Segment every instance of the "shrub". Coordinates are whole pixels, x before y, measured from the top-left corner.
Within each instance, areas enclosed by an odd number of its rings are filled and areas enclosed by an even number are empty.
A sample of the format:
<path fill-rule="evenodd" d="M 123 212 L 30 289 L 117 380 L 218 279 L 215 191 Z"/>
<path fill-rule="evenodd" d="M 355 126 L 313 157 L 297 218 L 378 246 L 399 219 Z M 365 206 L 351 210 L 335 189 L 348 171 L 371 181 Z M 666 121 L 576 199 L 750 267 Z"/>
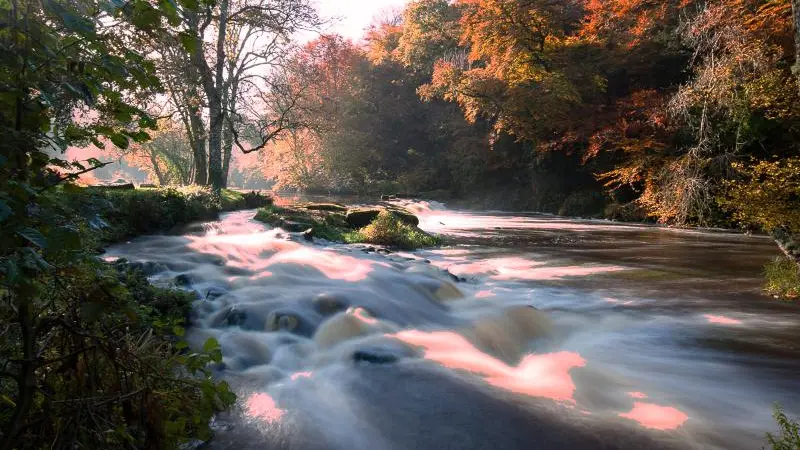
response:
<path fill-rule="evenodd" d="M 1 223 L 4 238 L 0 243 L 0 345 L 0 446 L 22 450 L 46 448 L 179 448 L 182 443 L 210 436 L 209 421 L 214 413 L 230 406 L 235 398 L 225 383 L 212 379 L 208 364 L 221 361 L 219 345 L 211 339 L 201 352 L 191 352 L 182 340 L 184 320 L 193 297 L 187 293 L 152 287 L 142 272 L 132 271 L 123 263 L 114 267 L 95 256 L 95 248 L 115 238 L 155 230 L 217 213 L 216 201 L 206 191 L 180 192 L 173 190 L 119 191 L 83 189 L 68 185 L 53 192 L 36 193 L 34 208 L 29 201 L 28 214 L 7 215 Z M 17 201 L 14 211 L 24 210 Z"/>
<path fill-rule="evenodd" d="M 782 298 L 789 299 L 797 299 L 800 295 L 800 270 L 796 262 L 786 257 L 781 256 L 768 264 L 765 268 L 765 274 L 766 280 L 765 291 L 771 295 Z"/>
<path fill-rule="evenodd" d="M 247 206 L 247 202 L 243 194 L 232 190 L 226 189 L 222 189 L 220 192 L 220 197 L 221 209 L 224 211 L 231 211 L 239 209 L 245 209 Z"/>
<path fill-rule="evenodd" d="M 779 425 L 779 434 L 776 436 L 771 433 L 767 433 L 767 440 L 772 450 L 796 450 L 800 449 L 800 424 L 788 418 L 785 414 L 780 406 L 775 404 L 773 416 Z"/>
<path fill-rule="evenodd" d="M 70 213 L 87 219 L 89 225 L 97 229 L 98 233 L 95 237 L 101 244 L 119 241 L 132 236 L 167 230 L 177 225 L 199 220 L 210 220 L 216 218 L 220 210 L 220 202 L 210 189 L 198 187 L 124 190 L 110 190 L 99 188 L 79 188 L 72 185 L 54 193 L 55 199 L 71 209 Z"/>
<path fill-rule="evenodd" d="M 441 241 L 438 237 L 428 234 L 416 227 L 406 224 L 390 211 L 384 210 L 368 225 L 360 230 L 359 229 L 358 236 L 352 236 L 352 239 L 356 239 L 360 242 L 397 247 L 403 249 L 412 249 L 439 245 Z"/>

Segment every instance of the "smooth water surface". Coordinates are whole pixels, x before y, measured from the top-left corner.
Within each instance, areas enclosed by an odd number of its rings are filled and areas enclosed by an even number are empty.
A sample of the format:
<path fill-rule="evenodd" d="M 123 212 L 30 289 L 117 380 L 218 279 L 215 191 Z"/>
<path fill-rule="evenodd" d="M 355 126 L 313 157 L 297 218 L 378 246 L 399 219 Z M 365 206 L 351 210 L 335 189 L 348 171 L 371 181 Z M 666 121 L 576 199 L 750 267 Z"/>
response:
<path fill-rule="evenodd" d="M 449 211 L 438 205 L 406 202 L 422 219 L 421 228 L 446 236 L 443 249 L 389 254 L 370 247 L 311 242 L 252 221 L 253 211 L 232 213 L 215 222 L 193 226 L 180 235 L 143 237 L 110 249 L 108 256 L 148 262 L 155 282 L 168 283 L 178 275 L 200 294 L 193 316 L 192 342 L 199 343 L 212 336 L 220 340 L 225 358 L 218 375 L 229 380 L 241 396 L 237 410 L 223 417 L 212 447 L 246 449 L 520 449 L 678 448 L 761 449 L 765 432 L 774 430 L 771 405 L 779 401 L 791 415 L 800 414 L 800 307 L 765 297 L 760 292 L 762 266 L 778 253 L 769 238 L 565 219 L 551 216 Z"/>

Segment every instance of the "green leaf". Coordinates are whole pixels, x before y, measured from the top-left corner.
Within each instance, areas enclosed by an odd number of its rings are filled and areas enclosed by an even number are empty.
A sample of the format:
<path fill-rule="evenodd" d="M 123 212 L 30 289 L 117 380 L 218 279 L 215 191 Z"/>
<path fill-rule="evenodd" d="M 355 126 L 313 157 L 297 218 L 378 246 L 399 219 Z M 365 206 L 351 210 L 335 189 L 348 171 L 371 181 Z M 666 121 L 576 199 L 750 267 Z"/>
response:
<path fill-rule="evenodd" d="M 0 222 L 4 221 L 9 217 L 14 214 L 13 210 L 2 200 L 0 200 Z"/>
<path fill-rule="evenodd" d="M 160 15 L 159 11 L 152 7 L 145 1 L 140 0 L 135 3 L 132 21 L 135 26 L 142 29 L 152 29 L 158 26 L 160 21 Z"/>
<path fill-rule="evenodd" d="M 70 10 L 66 8 L 58 0 L 48 0 L 43 3 L 46 11 L 59 17 L 63 23 L 65 27 L 72 31 L 85 34 L 94 34 L 95 30 L 94 23 L 82 15 Z"/>
<path fill-rule="evenodd" d="M 127 149 L 129 145 L 129 141 L 127 137 L 120 133 L 116 133 L 109 136 L 109 137 L 113 144 L 118 147 L 122 149 Z"/>
<path fill-rule="evenodd" d="M 178 325 L 174 325 L 172 329 L 174 335 L 175 335 L 179 337 L 183 337 L 185 334 L 185 329 L 182 327 Z"/>
<path fill-rule="evenodd" d="M 187 342 L 182 340 L 183 341 L 179 341 L 175 346 L 176 349 L 178 350 L 182 350 L 188 348 L 189 346 Z"/>
<path fill-rule="evenodd" d="M 199 7 L 199 2 L 196 0 L 179 0 L 180 5 L 186 9 L 193 11 L 196 11 Z"/>
<path fill-rule="evenodd" d="M 69 251 L 79 250 L 81 247 L 81 237 L 79 232 L 74 227 L 68 226 L 61 226 L 52 231 L 47 238 L 47 246 L 50 251 L 60 251 L 62 250 Z"/>
<path fill-rule="evenodd" d="M 220 349 L 219 348 L 219 343 L 214 337 L 210 338 L 205 342 L 203 347 L 203 351 L 207 353 L 211 353 L 212 351 Z"/>
<path fill-rule="evenodd" d="M 193 54 L 199 49 L 201 45 L 201 41 L 195 36 L 186 32 L 179 33 L 179 38 L 183 47 L 188 53 Z"/>
<path fill-rule="evenodd" d="M 162 13 L 164 14 L 171 26 L 176 26 L 180 24 L 181 20 L 178 14 L 177 5 L 174 0 L 159 0 L 159 7 Z"/>
<path fill-rule="evenodd" d="M 151 139 L 149 134 L 145 132 L 140 130 L 141 131 L 133 132 L 125 132 L 123 133 L 135 141 L 133 142 L 140 143 L 146 142 Z"/>
<path fill-rule="evenodd" d="M 29 242 L 38 247 L 43 249 L 47 247 L 47 240 L 38 230 L 29 227 L 24 229 L 17 232 L 17 233 Z"/>

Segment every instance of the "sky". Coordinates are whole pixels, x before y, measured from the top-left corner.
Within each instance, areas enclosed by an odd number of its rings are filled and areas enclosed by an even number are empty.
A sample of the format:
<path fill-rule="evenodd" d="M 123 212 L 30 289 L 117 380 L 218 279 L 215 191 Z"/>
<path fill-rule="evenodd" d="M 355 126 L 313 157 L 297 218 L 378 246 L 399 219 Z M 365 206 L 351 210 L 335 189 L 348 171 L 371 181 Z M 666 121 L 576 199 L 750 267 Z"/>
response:
<path fill-rule="evenodd" d="M 334 32 L 355 40 L 359 39 L 362 36 L 364 29 L 368 27 L 372 22 L 373 17 L 380 15 L 383 11 L 395 8 L 400 8 L 408 1 L 404 0 L 316 0 L 320 14 L 325 17 L 337 17 L 340 19 L 331 24 L 329 32 Z"/>

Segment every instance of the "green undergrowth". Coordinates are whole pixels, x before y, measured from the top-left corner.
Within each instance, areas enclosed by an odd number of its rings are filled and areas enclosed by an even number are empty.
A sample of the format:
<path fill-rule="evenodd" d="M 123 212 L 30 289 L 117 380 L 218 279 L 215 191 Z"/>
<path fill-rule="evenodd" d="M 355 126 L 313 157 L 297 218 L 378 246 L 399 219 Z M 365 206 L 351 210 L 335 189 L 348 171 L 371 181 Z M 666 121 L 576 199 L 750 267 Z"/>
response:
<path fill-rule="evenodd" d="M 31 390 L 24 393 L 8 379 L 0 381 L 0 423 L 6 426 L 14 420 L 13 412 L 28 396 L 31 404 L 15 439 L 20 449 L 57 448 L 176 448 L 193 439 L 210 439 L 209 423 L 214 414 L 231 406 L 236 399 L 227 384 L 213 380 L 208 365 L 222 360 L 219 345 L 210 340 L 201 352 L 188 351 L 183 340 L 185 319 L 194 296 L 186 292 L 153 287 L 144 275 L 122 263 L 111 265 L 94 258 L 87 258 L 79 263 L 61 267 L 35 279 L 33 295 L 42 303 L 47 303 L 47 312 L 38 323 L 42 336 L 34 342 L 39 350 Z M 9 369 L 21 370 L 25 338 L 13 324 L 5 330 L 4 341 L 0 346 L 0 364 Z M 12 324 L 12 311 L 0 307 L 3 323 Z"/>
<path fill-rule="evenodd" d="M 800 450 L 800 423 L 791 419 L 787 416 L 779 405 L 775 405 L 773 416 L 778 424 L 779 430 L 777 434 L 767 433 L 767 440 L 771 450 Z"/>
<path fill-rule="evenodd" d="M 218 197 L 203 189 L 152 189 L 118 190 L 65 185 L 28 197 L 8 200 L 12 208 L 0 221 L 4 239 L 0 241 L 0 357 L 0 442 L 15 449 L 66 448 L 143 448 L 176 449 L 189 442 L 211 437 L 210 421 L 214 414 L 231 406 L 236 399 L 226 383 L 215 381 L 209 368 L 223 357 L 218 343 L 212 339 L 201 349 L 191 349 L 183 339 L 188 312 L 195 295 L 179 290 L 153 287 L 144 274 L 122 260 L 110 265 L 96 255 L 103 245 L 139 234 L 165 230 L 179 224 L 216 217 L 220 210 Z"/>
<path fill-rule="evenodd" d="M 419 248 L 437 246 L 441 244 L 441 238 L 429 234 L 414 226 L 403 222 L 399 216 L 388 210 L 383 211 L 367 226 L 358 229 L 348 226 L 347 217 L 342 211 L 342 207 L 332 207 L 318 208 L 314 205 L 304 205 L 288 207 L 281 207 L 272 205 L 258 210 L 255 219 L 273 226 L 287 228 L 298 227 L 293 231 L 303 231 L 306 227 L 311 229 L 314 237 L 336 242 L 349 243 L 366 243 L 386 246 L 409 250 Z"/>
<path fill-rule="evenodd" d="M 410 250 L 418 248 L 437 246 L 441 244 L 441 238 L 428 234 L 416 227 L 405 223 L 399 219 L 396 215 L 389 211 L 384 210 L 368 225 L 358 231 L 360 242 L 395 247 Z"/>
<path fill-rule="evenodd" d="M 765 276 L 766 280 L 765 289 L 767 293 L 776 297 L 788 300 L 796 300 L 800 295 L 800 269 L 796 263 L 787 257 L 781 256 L 765 266 Z"/>
<path fill-rule="evenodd" d="M 55 191 L 51 195 L 76 215 L 86 219 L 86 223 L 94 231 L 93 236 L 99 246 L 121 241 L 134 236 L 168 230 L 176 226 L 196 221 L 216 219 L 220 212 L 259 207 L 271 203 L 271 199 L 256 193 L 242 193 L 224 189 L 216 196 L 211 189 L 200 187 L 168 187 L 122 190 L 93 187 L 66 186 Z"/>

